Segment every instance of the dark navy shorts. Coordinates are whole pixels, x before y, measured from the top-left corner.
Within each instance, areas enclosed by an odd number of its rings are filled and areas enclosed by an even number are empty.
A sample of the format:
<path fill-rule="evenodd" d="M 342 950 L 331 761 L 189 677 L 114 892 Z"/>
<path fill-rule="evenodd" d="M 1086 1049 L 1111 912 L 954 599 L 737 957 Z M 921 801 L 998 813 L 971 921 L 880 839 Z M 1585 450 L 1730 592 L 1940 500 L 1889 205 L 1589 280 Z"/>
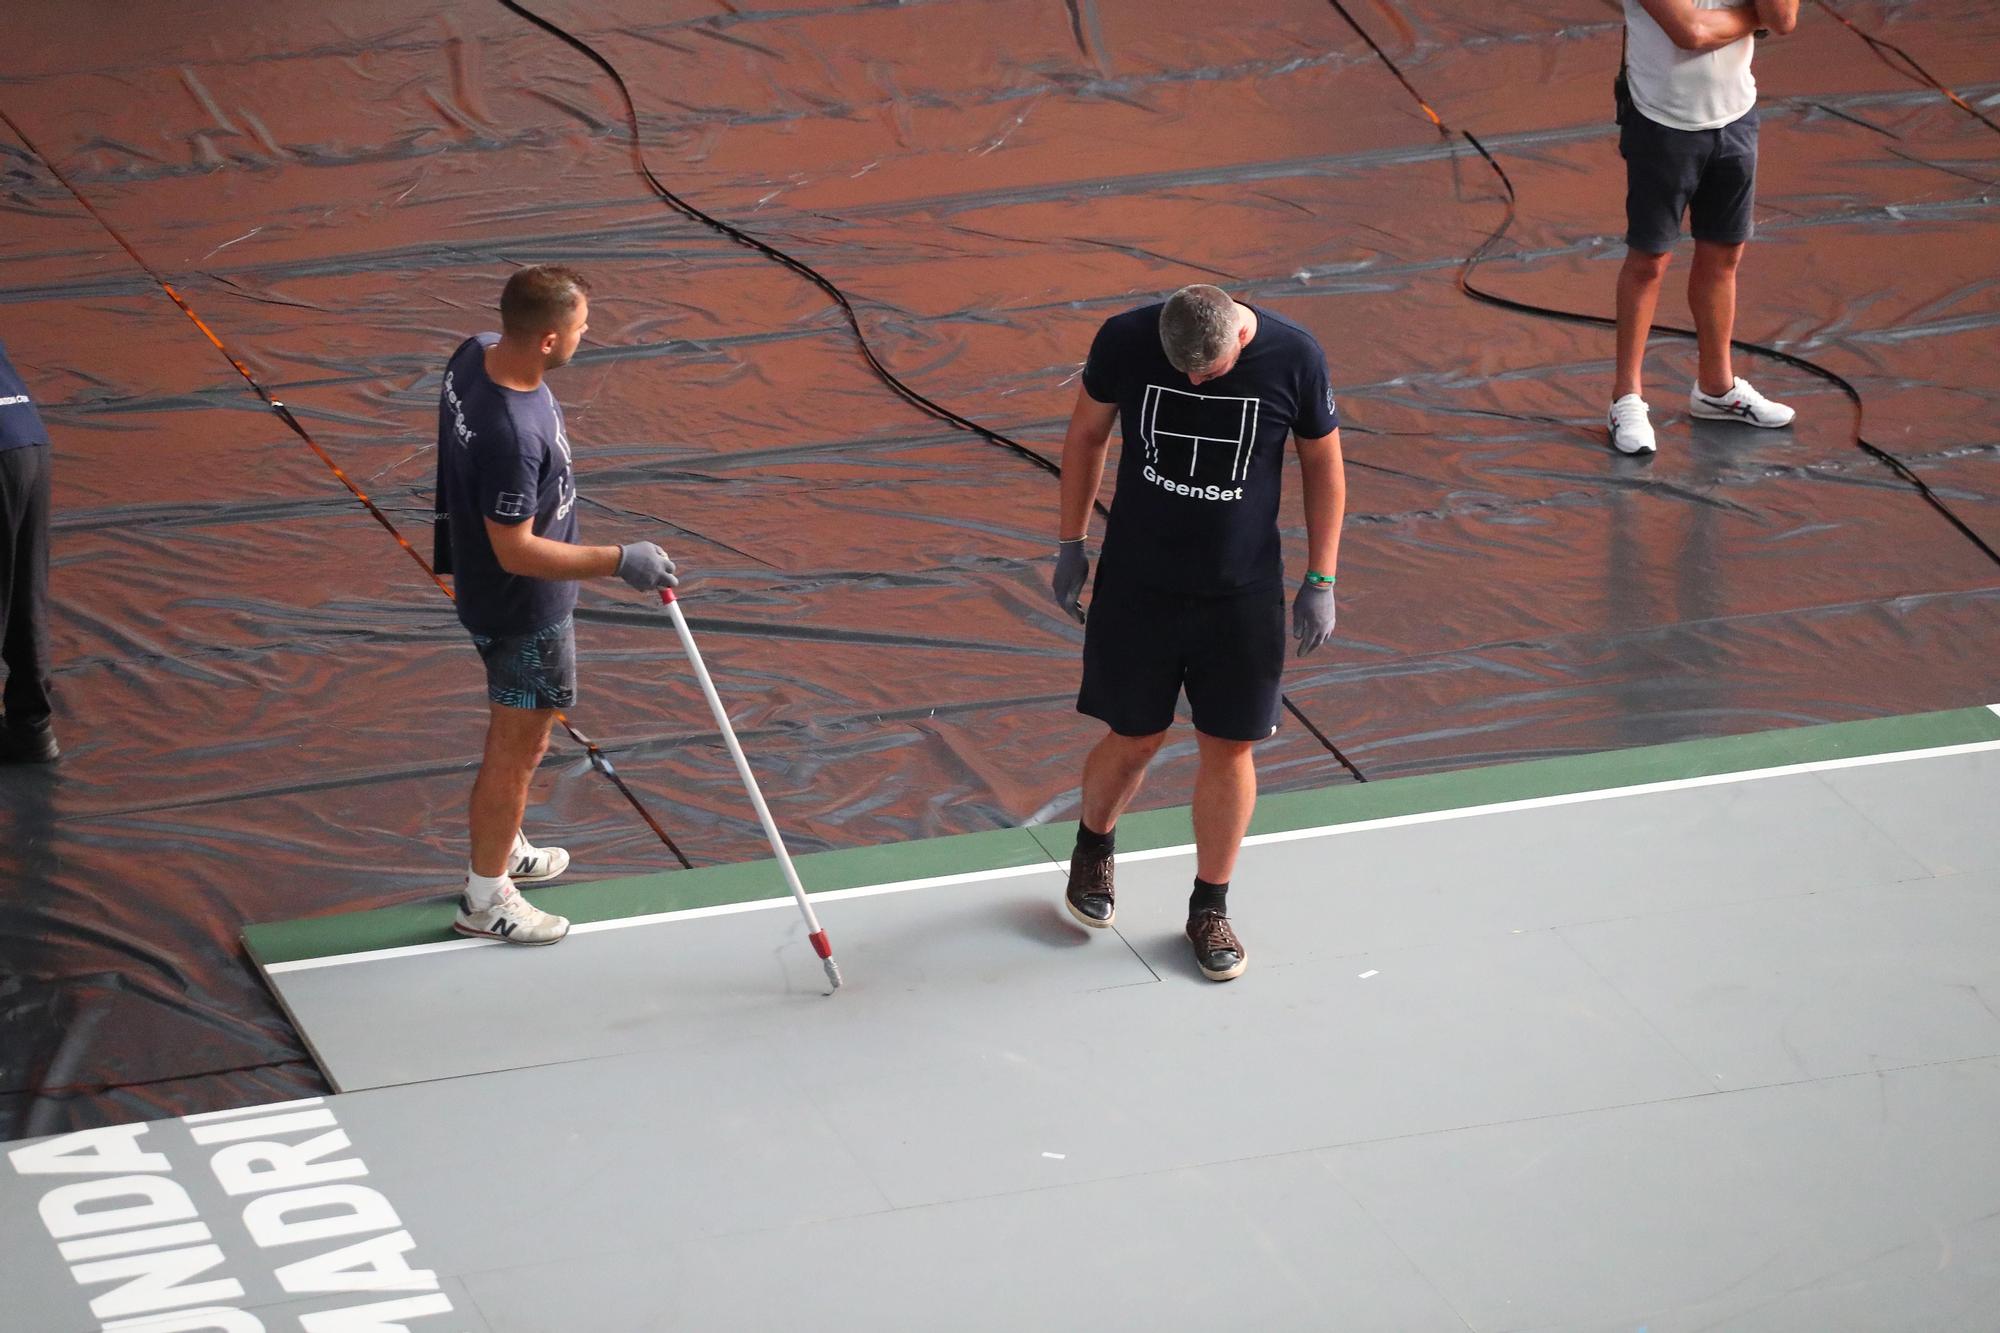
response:
<path fill-rule="evenodd" d="M 485 664 L 489 700 L 504 707 L 530 710 L 571 708 L 575 702 L 576 672 L 573 618 L 566 616 L 557 623 L 526 635 L 497 637 L 472 634 L 473 642 Z"/>
<path fill-rule="evenodd" d="M 1754 195 L 1758 145 L 1758 112 L 1754 107 L 1741 118 L 1715 130 L 1687 131 L 1661 125 L 1634 108 L 1626 113 L 1620 135 L 1620 151 L 1627 164 L 1627 245 L 1633 250 L 1655 255 L 1669 252 L 1679 239 L 1684 215 L 1696 240 L 1729 245 L 1744 243 L 1752 236 Z"/>
<path fill-rule="evenodd" d="M 1227 596 L 1198 598 L 1144 589 L 1107 589 L 1100 580 L 1089 607 L 1085 635 L 1083 680 L 1076 710 L 1100 720 L 1121 736 L 1148 736 L 1170 728 L 1180 694 L 1185 691 L 1196 730 L 1221 740 L 1262 741 L 1277 728 L 1286 636 L 1282 586 Z"/>

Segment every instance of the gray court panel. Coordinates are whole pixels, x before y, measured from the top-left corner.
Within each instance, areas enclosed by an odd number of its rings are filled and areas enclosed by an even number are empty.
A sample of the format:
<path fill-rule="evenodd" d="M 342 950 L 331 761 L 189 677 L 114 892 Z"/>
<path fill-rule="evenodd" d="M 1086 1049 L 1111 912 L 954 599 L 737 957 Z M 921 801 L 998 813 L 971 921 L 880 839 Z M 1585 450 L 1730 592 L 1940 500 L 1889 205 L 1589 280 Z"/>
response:
<path fill-rule="evenodd" d="M 1959 876 L 1897 885 L 1831 892 L 1566 928 L 1559 933 L 1660 1031 L 1721 1087 L 1735 1088 L 2000 1054 L 2000 894 L 1989 876 Z"/>
<path fill-rule="evenodd" d="M 1984 1060 L 1693 1098 L 1330 1150 L 1322 1156 L 1343 1183 L 1477 1331 L 1728 1328 L 1754 1330 L 1849 1328 L 1873 1332 L 1994 1327 L 2000 1292 L 1994 1280 L 2000 1235 L 1993 1226 L 2000 1185 L 1994 1126 L 2000 1122 L 2000 1061 Z M 1843 1308 L 1839 1324 L 1812 1324 L 1815 1312 Z M 1982 1311 L 1987 1323 L 1966 1324 L 1970 1309 Z"/>
<path fill-rule="evenodd" d="M 996 991 L 1074 993 L 1152 979 L 1131 957 L 1089 949 L 1057 908 L 1062 876 L 1051 872 L 825 904 L 822 912 L 850 984 L 835 1001 L 840 1018 L 819 1014 L 820 973 L 788 908 L 580 935 L 548 950 L 489 948 L 274 974 L 271 981 L 338 1088 L 349 1089 L 637 1050 L 670 1048 L 716 1028 L 767 1033 L 800 1017 L 815 1024 L 862 1016 L 892 1028 L 904 1020 L 903 998 L 920 991 L 930 1004 L 976 1004 Z M 1804 887 L 1878 884 L 1928 873 L 1811 774 L 1256 846 L 1245 850 L 1231 904 L 1258 972 L 1273 965 L 1798 892 Z M 1180 928 L 1193 858 L 1185 856 L 1121 863 L 1120 923 L 1156 973 L 1194 976 Z M 497 1003 L 511 1015 L 504 1032 L 465 1021 L 467 1015 Z"/>
<path fill-rule="evenodd" d="M 2000 1219 L 1992 1218 L 1954 1228 L 1946 1238 L 1950 1250 L 1940 1249 L 1936 1238 L 1920 1240 L 1840 1274 L 1758 1302 L 1724 1299 L 1648 1315 L 1642 1324 L 1626 1319 L 1559 1326 L 1534 1333 L 1653 1333 L 1993 1333 L 2000 1304 Z M 1912 1262 L 1912 1252 L 1922 1252 L 1931 1262 Z"/>
<path fill-rule="evenodd" d="M 1467 1326 L 1327 1172 L 1297 1158 L 1276 1158 L 1045 1189 L 662 1248 L 631 1246 L 575 1264 L 497 1267 L 467 1280 L 496 1333 L 571 1333 L 589 1326 L 623 1331 L 804 1329 L 936 1332 L 1180 1329 L 1339 1330 L 1373 1333 L 1466 1333 Z M 616 1319 L 592 1325 L 577 1312 L 592 1308 L 619 1312 Z"/>
<path fill-rule="evenodd" d="M 1233 878 L 1229 909 L 1257 965 L 1401 947 L 1844 887 L 1926 877 L 1931 872 L 1810 773 L 1531 809 L 1245 847 Z M 1194 870 L 1191 856 L 1125 862 L 1118 867 L 1120 923 L 1132 909 L 1162 904 L 1183 916 Z M 1147 958 L 1158 969 L 1164 960 L 1149 949 Z"/>
<path fill-rule="evenodd" d="M 731 1039 L 673 1059 L 647 1054 L 347 1094 L 326 1103 L 368 1170 L 362 1182 L 384 1193 L 416 1243 L 409 1262 L 454 1277 L 522 1263 L 579 1261 L 603 1251 L 811 1223 L 881 1211 L 887 1203 L 846 1149 L 782 1051 L 767 1041 Z M 61 1311 L 86 1309 L 36 1214 L 34 1200 L 54 1177 L 17 1177 L 0 1161 L 0 1236 L 14 1308 Z M 279 1298 L 271 1267 L 299 1252 L 257 1251 L 240 1217 L 246 1200 L 226 1197 L 207 1165 L 216 1148 L 193 1146 L 188 1125 L 169 1120 L 150 1127 L 146 1145 L 167 1153 L 239 1277 L 257 1305 Z M 571 1330 L 622 1328 L 615 1317 L 597 1323 L 578 1317 Z M 412 1325 L 448 1332 L 442 1318 Z"/>
<path fill-rule="evenodd" d="M 141 1248 L 163 1251 L 193 1243 L 219 1249 L 222 1263 L 183 1280 L 195 1283 L 235 1280 L 243 1291 L 194 1303 L 257 1314 L 269 1330 L 300 1327 L 299 1316 L 440 1292 L 450 1300 L 451 1312 L 414 1320 L 412 1328 L 491 1333 L 457 1277 L 490 1243 L 489 1221 L 460 1211 L 475 1179 L 505 1180 L 495 1165 L 509 1136 L 505 1108 L 495 1109 L 467 1086 L 442 1085 L 448 1110 L 415 1098 L 397 1105 L 336 1098 L 302 1112 L 337 1117 L 332 1129 L 348 1139 L 314 1155 L 317 1163 L 334 1164 L 359 1159 L 362 1170 L 337 1176 L 339 1182 L 378 1190 L 394 1210 L 388 1225 L 361 1233 L 259 1249 L 242 1217 L 255 1194 L 230 1197 L 210 1167 L 213 1157 L 229 1145 L 200 1145 L 181 1120 L 150 1122 L 137 1143 L 138 1150 L 166 1157 L 171 1170 L 145 1172 L 179 1185 L 195 1208 L 194 1218 L 173 1217 L 176 1226 L 196 1222 L 208 1228 L 206 1238 Z M 69 1186 L 111 1179 L 119 1173 L 20 1175 L 0 1156 L 0 1280 L 6 1285 L 0 1327 L 13 1333 L 98 1333 L 105 1321 L 93 1317 L 89 1303 L 120 1288 L 120 1279 L 77 1281 L 37 1211 L 45 1196 Z M 277 1268 L 406 1228 L 414 1244 L 403 1260 L 411 1269 L 432 1271 L 435 1285 L 409 1290 L 355 1291 L 306 1297 L 288 1294 L 278 1282 Z M 791 1192 L 806 1192 L 822 1179 L 830 1191 L 846 1188 L 851 1206 L 864 1207 L 875 1197 L 820 1126 L 807 1117 L 797 1129 L 792 1167 L 801 1177 Z M 464 1180 L 437 1173 L 450 1163 L 404 1150 L 406 1141 L 438 1128 L 456 1137 Z M 738 1182 L 759 1205 L 739 1208 L 737 1215 L 774 1219 L 813 1215 L 784 1200 L 776 1186 Z M 319 1127 L 273 1132 L 278 1140 L 294 1146 L 328 1130 Z M 815 1138 L 830 1156 L 831 1168 L 818 1165 L 808 1155 Z M 572 1118 L 595 1110 L 585 1101 L 563 1108 Z M 119 1226 L 100 1235 L 114 1239 L 134 1232 Z M 725 1125 L 719 1132 L 727 1141 L 738 1135 Z M 605 1096 L 601 1086 L 585 1095 Z"/>
<path fill-rule="evenodd" d="M 1981 752 L 1885 765 L 1827 771 L 1823 778 L 1869 821 L 1885 831 L 1936 874 L 1980 874 L 1990 878 L 2000 871 L 2000 751 Z"/>
<path fill-rule="evenodd" d="M 1178 961 L 1162 982 L 1031 1004 L 1003 1001 L 945 1023 L 919 1003 L 854 1043 L 797 1045 L 799 1066 L 821 1108 L 886 1195 L 900 1207 L 1021 1189 L 1024 1164 L 1051 1180 L 1120 1175 L 1591 1107 L 1705 1093 L 1712 1086 L 1556 937 L 1540 933 L 1411 951 L 1371 960 L 1382 974 L 1365 982 L 1345 967 L 1272 965 L 1218 988 Z M 1123 951 L 1116 938 L 1099 937 L 1091 952 Z M 1037 1159 L 1043 1150 L 1067 1155 L 1053 1170 Z"/>
<path fill-rule="evenodd" d="M 820 910 L 849 983 L 832 999 L 790 902 L 759 911 L 577 934 L 549 949 L 497 945 L 276 973 L 271 980 L 337 1088 L 349 1090 L 640 1051 L 670 1051 L 726 1034 L 745 1037 L 803 1030 L 837 1041 L 901 1027 L 915 1009 L 942 1010 L 1153 981 L 1153 975 L 1127 949 L 1085 950 L 1083 935 L 1060 915 L 1061 876 L 1052 870 L 1009 878 L 822 904 Z"/>
<path fill-rule="evenodd" d="M 14 1318 L 28 1322 L 0 1325 L 12 1333 L 102 1333 L 108 1325 L 89 1314 L 87 1300 L 110 1284 L 74 1288 L 75 1294 L 57 1304 L 9 1295 Z M 345 1307 L 356 1307 L 408 1298 L 414 1292 L 356 1292 L 335 1300 L 328 1298 L 247 1302 L 241 1300 L 224 1302 L 222 1308 L 254 1315 L 268 1332 L 301 1328 L 303 1317 Z M 439 1274 L 436 1290 L 451 1301 L 449 1312 L 414 1318 L 405 1326 L 413 1333 L 430 1325 L 456 1333 L 497 1333 L 497 1328 L 482 1316 L 476 1299 L 460 1280 Z M 162 1318 L 203 1308 L 199 1306 L 157 1312 Z M 381 1325 L 359 1325 L 369 1333 L 377 1333 Z M 147 1333 L 142 1327 L 134 1333 Z"/>

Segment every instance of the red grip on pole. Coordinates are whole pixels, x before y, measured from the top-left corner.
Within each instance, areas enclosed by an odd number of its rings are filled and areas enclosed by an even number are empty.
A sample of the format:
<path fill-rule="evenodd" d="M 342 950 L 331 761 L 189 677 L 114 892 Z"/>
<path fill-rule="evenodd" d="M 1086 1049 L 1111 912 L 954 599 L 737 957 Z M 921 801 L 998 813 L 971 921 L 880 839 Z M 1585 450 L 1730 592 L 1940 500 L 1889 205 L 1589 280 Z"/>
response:
<path fill-rule="evenodd" d="M 831 959 L 831 946 L 825 931 L 822 930 L 811 934 L 809 938 L 818 956 L 822 959 Z"/>
<path fill-rule="evenodd" d="M 660 598 L 663 604 L 671 605 L 677 600 L 674 591 L 671 587 L 664 587 L 659 590 Z"/>

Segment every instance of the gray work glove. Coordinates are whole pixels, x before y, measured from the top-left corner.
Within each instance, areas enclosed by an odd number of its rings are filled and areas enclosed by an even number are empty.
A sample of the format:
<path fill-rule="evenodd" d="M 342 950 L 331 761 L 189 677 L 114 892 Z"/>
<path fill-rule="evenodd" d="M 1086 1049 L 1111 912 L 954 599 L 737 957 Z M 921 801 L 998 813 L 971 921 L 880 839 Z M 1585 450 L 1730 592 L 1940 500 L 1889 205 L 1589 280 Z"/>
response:
<path fill-rule="evenodd" d="M 1320 647 L 1331 635 L 1335 627 L 1336 613 L 1334 589 L 1331 584 L 1302 583 L 1294 601 L 1292 636 L 1299 642 L 1298 656 L 1302 657 Z"/>
<path fill-rule="evenodd" d="M 662 548 L 651 542 L 637 542 L 621 546 L 616 574 L 633 588 L 643 592 L 678 586 L 674 563 Z"/>
<path fill-rule="evenodd" d="M 1089 572 L 1089 557 L 1086 550 L 1086 538 L 1059 541 L 1052 583 L 1052 595 L 1057 605 L 1080 624 L 1086 619 L 1079 600 Z"/>

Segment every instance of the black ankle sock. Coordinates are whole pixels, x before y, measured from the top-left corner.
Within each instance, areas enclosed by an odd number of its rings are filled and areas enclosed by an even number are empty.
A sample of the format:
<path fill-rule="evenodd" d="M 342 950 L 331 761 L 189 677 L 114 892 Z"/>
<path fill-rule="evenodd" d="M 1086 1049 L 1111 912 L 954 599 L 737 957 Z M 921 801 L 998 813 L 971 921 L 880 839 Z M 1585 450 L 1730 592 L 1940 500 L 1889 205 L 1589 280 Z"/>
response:
<path fill-rule="evenodd" d="M 1194 881 L 1194 888 L 1189 900 L 1189 917 L 1203 911 L 1213 911 L 1227 915 L 1226 897 L 1229 886 L 1227 882 L 1219 884 L 1209 883 L 1197 877 Z"/>
<path fill-rule="evenodd" d="M 1113 854 L 1115 849 L 1115 829 L 1109 832 L 1099 833 L 1092 830 L 1085 824 L 1079 821 L 1076 843 L 1076 851 L 1093 856 L 1105 856 Z"/>

